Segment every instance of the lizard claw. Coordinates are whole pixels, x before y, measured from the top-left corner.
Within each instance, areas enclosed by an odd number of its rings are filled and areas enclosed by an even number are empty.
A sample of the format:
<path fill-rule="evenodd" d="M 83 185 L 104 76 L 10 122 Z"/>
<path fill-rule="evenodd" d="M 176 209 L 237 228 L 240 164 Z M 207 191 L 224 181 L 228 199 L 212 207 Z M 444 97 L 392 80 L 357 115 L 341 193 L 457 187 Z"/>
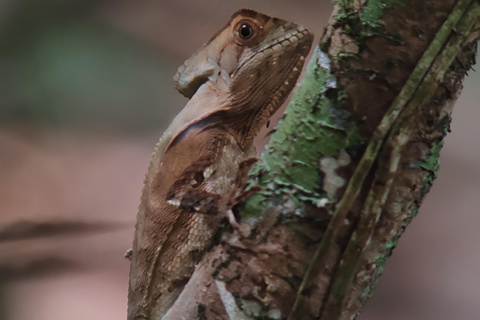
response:
<path fill-rule="evenodd" d="M 226 217 L 228 220 L 234 231 L 235 232 L 239 234 L 241 238 L 246 238 L 250 236 L 250 232 L 251 230 L 249 226 L 245 224 L 239 224 L 235 217 L 234 212 L 230 209 L 229 208 L 226 212 Z"/>

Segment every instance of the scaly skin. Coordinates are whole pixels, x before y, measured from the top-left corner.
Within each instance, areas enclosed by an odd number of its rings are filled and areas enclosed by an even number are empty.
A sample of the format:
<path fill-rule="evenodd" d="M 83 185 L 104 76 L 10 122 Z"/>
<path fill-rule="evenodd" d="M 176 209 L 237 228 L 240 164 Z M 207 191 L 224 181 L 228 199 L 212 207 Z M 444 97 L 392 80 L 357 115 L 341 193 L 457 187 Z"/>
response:
<path fill-rule="evenodd" d="M 235 186 L 235 180 L 241 162 L 256 156 L 253 140 L 259 130 L 284 101 L 296 83 L 313 40 L 313 35 L 305 28 L 286 21 L 244 9 L 235 13 L 227 25 L 221 30 L 182 66 L 174 78 L 179 91 L 191 99 L 174 120 L 156 146 L 146 177 L 138 213 L 135 235 L 131 255 L 131 263 L 128 299 L 128 320 L 161 319 L 173 304 L 189 279 L 197 263 L 210 244 L 224 215 L 220 205 Z"/>

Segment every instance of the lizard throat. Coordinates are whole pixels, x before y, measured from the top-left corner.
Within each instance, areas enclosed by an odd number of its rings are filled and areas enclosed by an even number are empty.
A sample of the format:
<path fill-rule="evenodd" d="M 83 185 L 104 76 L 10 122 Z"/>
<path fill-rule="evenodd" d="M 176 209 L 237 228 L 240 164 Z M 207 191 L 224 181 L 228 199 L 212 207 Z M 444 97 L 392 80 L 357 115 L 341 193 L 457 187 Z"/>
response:
<path fill-rule="evenodd" d="M 267 123 L 269 119 L 282 105 L 286 100 L 290 92 L 294 87 L 303 67 L 305 58 L 304 59 L 303 53 L 297 53 L 294 58 L 290 60 L 292 63 L 288 65 L 286 69 L 291 70 L 285 80 L 281 82 L 279 86 L 270 96 L 265 105 L 261 106 L 255 113 L 251 113 L 248 117 L 248 121 L 242 121 L 241 132 L 240 131 L 241 138 L 239 142 L 245 148 L 252 144 L 254 139 L 262 127 Z M 250 125 L 245 125 L 246 122 Z"/>

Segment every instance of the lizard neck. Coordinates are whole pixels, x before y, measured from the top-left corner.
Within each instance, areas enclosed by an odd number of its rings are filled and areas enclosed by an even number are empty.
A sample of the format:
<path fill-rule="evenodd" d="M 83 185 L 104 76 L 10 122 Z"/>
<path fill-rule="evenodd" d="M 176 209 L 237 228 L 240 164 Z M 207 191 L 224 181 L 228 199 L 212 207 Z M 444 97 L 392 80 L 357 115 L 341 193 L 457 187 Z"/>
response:
<path fill-rule="evenodd" d="M 221 87 L 215 86 L 210 80 L 202 85 L 181 111 L 175 118 L 161 137 L 155 147 L 147 172 L 144 183 L 144 189 L 142 193 L 142 203 L 143 201 L 143 195 L 147 193 L 146 188 L 152 184 L 152 181 L 161 165 L 161 161 L 165 153 L 179 135 L 189 127 L 200 122 L 209 116 L 213 109 L 222 108 L 222 106 L 228 107 L 228 101 L 226 95 L 221 93 Z"/>

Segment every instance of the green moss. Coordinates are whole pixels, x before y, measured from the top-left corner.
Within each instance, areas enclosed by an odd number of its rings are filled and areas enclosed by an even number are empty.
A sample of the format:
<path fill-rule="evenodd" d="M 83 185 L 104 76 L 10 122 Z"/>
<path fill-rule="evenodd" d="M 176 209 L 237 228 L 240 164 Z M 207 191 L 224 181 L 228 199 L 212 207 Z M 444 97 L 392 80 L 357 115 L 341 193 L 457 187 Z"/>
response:
<path fill-rule="evenodd" d="M 438 143 L 434 144 L 432 148 L 431 148 L 428 156 L 421 161 L 416 163 L 412 164 L 412 167 L 417 168 L 421 168 L 425 170 L 430 171 L 433 175 L 431 180 L 430 181 L 437 177 L 437 175 L 439 168 L 440 163 L 439 159 L 440 155 L 440 151 L 444 145 L 444 141 L 443 140 Z"/>
<path fill-rule="evenodd" d="M 406 0 L 369 0 L 361 11 L 352 9 L 352 4 L 345 5 L 339 4 L 341 9 L 336 13 L 335 18 L 342 27 L 342 32 L 350 37 L 354 39 L 359 48 L 359 52 L 363 51 L 365 40 L 368 38 L 375 36 L 382 37 L 391 45 L 400 45 L 404 44 L 404 40 L 397 34 L 386 33 L 383 24 L 379 22 L 385 10 L 395 5 L 405 5 Z M 340 57 L 343 61 L 347 58 L 356 57 L 356 54 L 348 53 L 340 53 Z M 328 42 L 323 45 L 328 48 Z"/>
<path fill-rule="evenodd" d="M 360 300 L 365 301 L 374 293 L 377 282 L 379 278 L 383 273 L 384 268 L 384 264 L 377 266 L 374 270 L 374 274 L 371 278 L 371 280 L 360 295 Z M 389 256 L 384 257 L 384 261 L 388 260 Z"/>
<path fill-rule="evenodd" d="M 393 249 L 397 246 L 400 235 L 398 235 L 384 245 L 384 254 L 378 256 L 375 260 L 375 266 L 371 279 L 368 284 L 364 289 L 362 293 L 360 298 L 364 301 L 372 295 L 375 290 L 378 278 L 382 275 L 385 265 L 388 260 L 392 254 Z"/>
<path fill-rule="evenodd" d="M 279 123 L 258 163 L 250 173 L 251 182 L 248 188 L 261 186 L 261 190 L 249 199 L 242 211 L 242 216 L 257 216 L 271 203 L 282 204 L 292 200 L 302 210 L 304 201 L 315 202 L 324 196 L 322 189 L 322 178 L 318 169 L 320 156 L 328 156 L 336 158 L 341 150 L 362 144 L 364 140 L 348 112 L 341 108 L 344 95 L 337 85 L 329 70 L 329 62 L 327 56 L 317 48 L 307 68 L 305 75 L 296 89 L 282 119 Z"/>
<path fill-rule="evenodd" d="M 411 219 L 415 218 L 417 216 L 419 209 L 420 208 L 416 205 L 415 205 L 409 210 L 408 214 L 408 218 Z"/>
<path fill-rule="evenodd" d="M 378 26 L 378 20 L 383 16 L 384 10 L 389 8 L 395 5 L 402 6 L 406 4 L 406 0 L 369 0 L 366 5 L 363 9 L 361 16 L 362 21 L 367 24 L 371 26 Z"/>
<path fill-rule="evenodd" d="M 430 150 L 428 155 L 422 160 L 411 164 L 411 168 L 420 168 L 427 171 L 427 173 L 420 186 L 422 198 L 428 193 L 434 180 L 437 178 L 438 171 L 440 166 L 440 151 L 443 146 L 444 142 L 443 140 L 438 143 L 434 144 Z"/>

